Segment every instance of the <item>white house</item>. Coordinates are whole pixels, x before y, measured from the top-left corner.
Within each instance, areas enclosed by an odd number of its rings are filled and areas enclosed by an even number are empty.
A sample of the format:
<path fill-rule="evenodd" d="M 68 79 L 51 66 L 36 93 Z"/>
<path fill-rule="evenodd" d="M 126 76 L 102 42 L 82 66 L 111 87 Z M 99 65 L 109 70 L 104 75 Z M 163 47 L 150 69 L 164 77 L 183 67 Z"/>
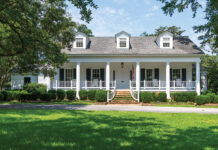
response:
<path fill-rule="evenodd" d="M 82 33 L 77 33 L 71 50 L 65 49 L 61 51 L 69 56 L 69 62 L 64 64 L 61 68 L 57 68 L 57 73 L 52 81 L 49 77 L 45 77 L 41 74 L 37 76 L 29 75 L 14 75 L 11 77 L 13 89 L 21 88 L 24 83 L 33 82 L 46 84 L 48 89 L 52 88 L 57 89 L 76 89 L 78 98 L 79 89 L 104 89 L 112 92 L 108 92 L 108 101 L 112 99 L 116 92 L 114 91 L 125 90 L 130 91 L 134 99 L 139 101 L 139 91 L 154 91 L 156 92 L 163 91 L 167 93 L 167 98 L 170 98 L 170 92 L 185 91 L 196 91 L 199 96 L 200 94 L 200 56 L 204 54 L 188 37 L 182 36 L 174 37 L 171 33 L 167 32 L 163 33 L 158 36 L 138 37 L 130 37 L 132 36 L 123 30 L 112 37 L 88 37 Z"/>

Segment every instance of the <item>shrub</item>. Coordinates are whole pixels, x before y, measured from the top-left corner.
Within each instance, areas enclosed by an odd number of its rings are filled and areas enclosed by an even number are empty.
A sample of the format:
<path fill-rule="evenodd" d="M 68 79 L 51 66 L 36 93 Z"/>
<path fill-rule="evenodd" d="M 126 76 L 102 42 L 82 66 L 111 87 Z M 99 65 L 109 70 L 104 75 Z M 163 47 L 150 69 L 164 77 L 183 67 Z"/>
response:
<path fill-rule="evenodd" d="M 5 91 L 3 91 L 1 92 L 3 96 L 3 100 L 6 101 L 7 99 L 7 92 Z"/>
<path fill-rule="evenodd" d="M 159 93 L 156 99 L 162 102 L 167 102 L 167 97 L 166 93 L 162 92 L 160 93 Z"/>
<path fill-rule="evenodd" d="M 56 90 L 52 89 L 51 88 L 48 92 L 50 95 L 52 100 L 56 100 L 57 92 Z"/>
<path fill-rule="evenodd" d="M 48 93 L 41 93 L 40 96 L 40 100 L 45 101 L 50 101 L 51 99 L 51 95 Z"/>
<path fill-rule="evenodd" d="M 216 94 L 214 93 L 208 93 L 207 96 L 209 96 L 210 100 L 209 101 L 210 103 L 214 103 L 214 101 Z"/>
<path fill-rule="evenodd" d="M 14 100 L 19 100 L 20 94 L 20 92 L 19 91 L 15 91 L 9 90 L 11 91 L 7 91 L 3 92 L 5 97 L 4 99 L 7 101 Z"/>
<path fill-rule="evenodd" d="M 23 89 L 30 93 L 37 90 L 38 89 L 42 87 L 44 87 L 46 90 L 46 86 L 44 84 L 34 83 L 30 83 L 25 85 L 24 84 Z"/>
<path fill-rule="evenodd" d="M 101 90 L 97 90 L 95 96 L 96 101 L 101 102 L 106 102 L 107 100 L 107 91 Z"/>
<path fill-rule="evenodd" d="M 194 102 L 196 98 L 197 95 L 196 92 L 183 92 L 181 93 L 173 93 L 172 95 L 172 99 L 177 102 L 186 102 L 190 101 Z"/>
<path fill-rule="evenodd" d="M 140 100 L 143 102 L 151 102 L 153 99 L 153 94 L 149 92 L 140 92 Z"/>
<path fill-rule="evenodd" d="M 215 95 L 213 103 L 218 103 L 218 95 Z"/>
<path fill-rule="evenodd" d="M 30 93 L 29 94 L 29 98 L 27 99 L 32 100 L 36 100 L 40 97 L 40 93 L 36 90 L 35 90 Z"/>
<path fill-rule="evenodd" d="M 27 91 L 23 90 L 20 92 L 20 99 L 21 101 L 26 100 L 30 99 L 29 98 L 29 93 Z"/>
<path fill-rule="evenodd" d="M 68 101 L 69 100 L 74 100 L 76 96 L 76 91 L 74 90 L 68 90 L 66 93 Z"/>
<path fill-rule="evenodd" d="M 80 92 L 79 90 L 79 95 L 81 100 L 86 100 L 88 96 L 87 93 L 87 91 L 85 90 L 81 90 Z"/>
<path fill-rule="evenodd" d="M 58 89 L 57 92 L 57 98 L 60 100 L 64 100 L 65 96 L 65 91 L 61 89 Z"/>
<path fill-rule="evenodd" d="M 4 100 L 4 96 L 0 91 L 0 101 L 3 101 Z"/>
<path fill-rule="evenodd" d="M 89 90 L 88 92 L 87 90 L 88 99 L 91 100 L 95 100 L 95 98 L 96 90 Z"/>
<path fill-rule="evenodd" d="M 199 95 L 201 96 L 197 96 L 196 99 L 196 103 L 199 105 L 205 104 L 209 102 L 210 100 L 209 101 L 210 97 L 206 95 Z"/>

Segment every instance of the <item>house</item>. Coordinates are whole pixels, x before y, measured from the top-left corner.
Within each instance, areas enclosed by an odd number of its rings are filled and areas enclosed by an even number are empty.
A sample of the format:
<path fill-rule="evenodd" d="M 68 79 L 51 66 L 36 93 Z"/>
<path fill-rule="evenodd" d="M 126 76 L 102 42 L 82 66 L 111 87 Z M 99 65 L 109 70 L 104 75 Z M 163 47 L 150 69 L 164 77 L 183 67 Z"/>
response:
<path fill-rule="evenodd" d="M 30 74 L 22 75 L 14 75 L 11 77 L 13 89 L 21 88 L 25 83 L 34 82 L 46 84 L 48 89 L 75 89 L 77 93 L 78 98 L 80 89 L 103 89 L 112 92 L 108 92 L 108 101 L 112 99 L 117 91 L 130 91 L 135 100 L 139 101 L 139 91 L 166 92 L 168 98 L 170 98 L 170 92 L 189 91 L 196 91 L 199 96 L 200 94 L 200 57 L 204 54 L 188 37 L 182 36 L 174 36 L 168 32 L 164 32 L 158 36 L 138 37 L 132 37 L 129 33 L 122 31 L 111 37 L 88 37 L 82 33 L 77 33 L 71 50 L 65 49 L 61 51 L 69 56 L 69 62 L 64 64 L 61 68 L 57 68 L 57 73 L 52 80 L 48 77 L 45 77 L 41 74 L 35 76 Z"/>

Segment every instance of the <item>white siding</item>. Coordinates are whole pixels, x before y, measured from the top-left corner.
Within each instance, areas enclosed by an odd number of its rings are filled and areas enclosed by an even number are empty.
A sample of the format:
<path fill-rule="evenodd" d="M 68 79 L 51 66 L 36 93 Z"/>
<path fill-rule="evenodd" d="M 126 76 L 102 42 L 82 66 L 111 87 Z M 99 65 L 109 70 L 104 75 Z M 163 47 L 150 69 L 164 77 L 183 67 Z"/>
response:
<path fill-rule="evenodd" d="M 26 75 L 12 75 L 11 78 L 11 88 L 14 89 L 21 89 L 24 84 L 24 77 L 30 77 L 31 79 L 31 83 L 38 83 L 38 77 L 37 76 L 33 76 L 33 75 L 28 74 Z"/>

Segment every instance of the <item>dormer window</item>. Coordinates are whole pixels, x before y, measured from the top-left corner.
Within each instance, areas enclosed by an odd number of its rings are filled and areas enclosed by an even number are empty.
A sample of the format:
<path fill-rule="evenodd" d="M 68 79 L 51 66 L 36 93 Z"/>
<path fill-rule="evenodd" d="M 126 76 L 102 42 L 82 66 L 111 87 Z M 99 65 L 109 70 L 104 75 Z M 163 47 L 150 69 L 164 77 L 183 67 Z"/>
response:
<path fill-rule="evenodd" d="M 127 46 L 127 39 L 125 38 L 120 38 L 120 48 L 126 48 Z"/>
<path fill-rule="evenodd" d="M 164 48 L 170 47 L 170 38 L 168 38 L 164 37 L 163 40 L 163 47 L 166 47 Z"/>
<path fill-rule="evenodd" d="M 76 38 L 76 47 L 79 48 L 83 48 L 83 38 Z"/>

